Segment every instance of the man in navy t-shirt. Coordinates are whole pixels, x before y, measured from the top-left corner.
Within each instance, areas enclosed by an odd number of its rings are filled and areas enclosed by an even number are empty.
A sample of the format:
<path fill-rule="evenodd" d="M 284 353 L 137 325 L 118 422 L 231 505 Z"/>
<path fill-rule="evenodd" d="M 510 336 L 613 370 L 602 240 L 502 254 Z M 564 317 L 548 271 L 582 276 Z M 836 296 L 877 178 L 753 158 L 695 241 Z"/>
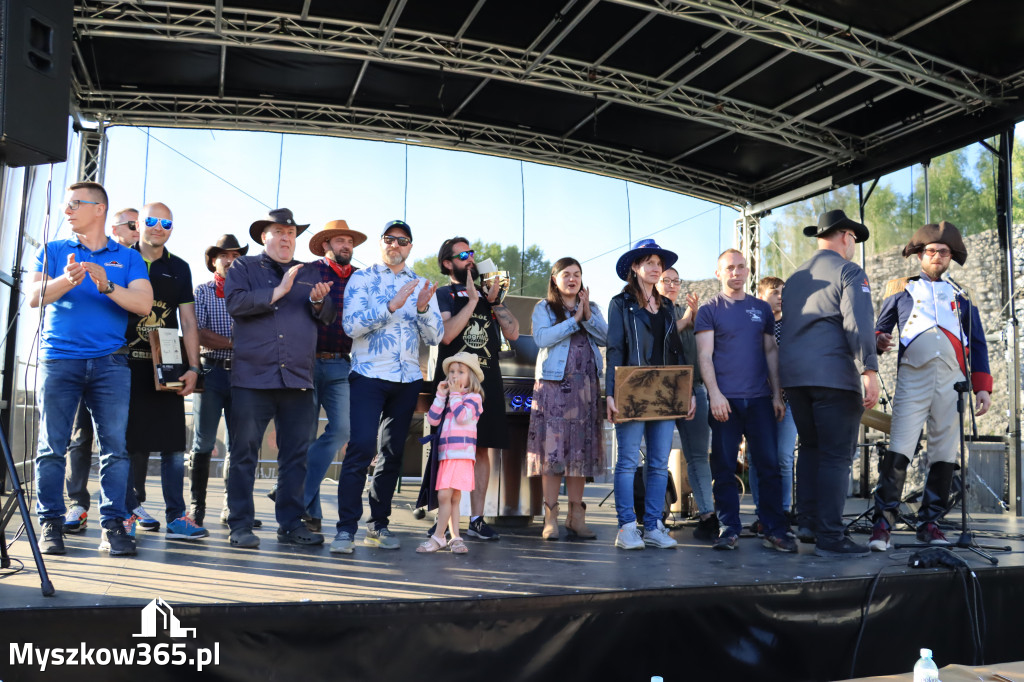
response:
<path fill-rule="evenodd" d="M 100 549 L 114 555 L 133 555 L 136 551 L 134 540 L 125 532 L 125 491 L 129 468 L 125 445 L 130 381 L 124 333 L 129 313 L 147 315 L 153 304 L 152 289 L 141 256 L 104 235 L 108 198 L 101 184 L 84 182 L 71 185 L 63 208 L 74 238 L 47 242 L 37 256 L 31 281 L 26 292 L 31 308 L 44 308 L 45 318 L 39 364 L 40 430 L 36 462 L 37 509 L 42 527 L 41 551 L 48 554 L 63 554 L 65 456 L 79 403 L 83 400 L 93 418 L 100 447 L 101 531 Z"/>
<path fill-rule="evenodd" d="M 777 347 L 774 335 L 774 316 L 769 304 L 745 293 L 744 286 L 750 273 L 742 252 L 728 248 L 718 259 L 716 276 L 722 284 L 722 291 L 699 308 L 695 325 L 701 373 L 708 391 L 712 440 L 711 461 L 714 500 L 721 525 L 720 535 L 713 546 L 716 550 L 736 549 L 741 529 L 738 487 L 734 476 L 740 442 L 745 435 L 747 442 L 747 455 L 758 471 L 760 500 L 759 516 L 765 531 L 764 546 L 784 552 L 796 552 L 796 543 L 788 534 L 788 523 L 782 509 L 781 475 L 776 453 L 777 422 L 785 413 L 778 376 Z"/>

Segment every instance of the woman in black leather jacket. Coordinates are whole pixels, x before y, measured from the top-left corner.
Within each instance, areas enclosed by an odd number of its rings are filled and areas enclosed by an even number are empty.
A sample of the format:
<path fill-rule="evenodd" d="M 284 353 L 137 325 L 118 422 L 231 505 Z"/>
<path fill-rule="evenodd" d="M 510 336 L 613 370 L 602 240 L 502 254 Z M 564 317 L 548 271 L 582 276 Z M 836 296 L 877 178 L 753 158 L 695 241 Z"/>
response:
<path fill-rule="evenodd" d="M 660 248 L 654 240 L 645 239 L 620 257 L 616 266 L 617 275 L 626 282 L 623 292 L 612 298 L 608 310 L 607 367 L 606 378 L 607 418 L 614 423 L 618 411 L 614 398 L 616 366 L 676 365 L 688 364 L 675 324 L 673 306 L 661 297 L 655 286 L 663 269 L 674 264 L 678 257 L 673 252 Z M 675 422 L 671 419 L 616 423 L 617 457 L 614 476 L 614 493 L 619 528 L 614 545 L 623 549 L 642 549 L 647 545 L 660 548 L 672 548 L 678 543 L 669 535 L 662 522 L 667 481 L 667 467 Z M 646 441 L 644 533 L 640 534 L 634 509 L 633 483 L 642 439 Z M 695 411 L 695 402 L 691 400 L 690 419 Z"/>

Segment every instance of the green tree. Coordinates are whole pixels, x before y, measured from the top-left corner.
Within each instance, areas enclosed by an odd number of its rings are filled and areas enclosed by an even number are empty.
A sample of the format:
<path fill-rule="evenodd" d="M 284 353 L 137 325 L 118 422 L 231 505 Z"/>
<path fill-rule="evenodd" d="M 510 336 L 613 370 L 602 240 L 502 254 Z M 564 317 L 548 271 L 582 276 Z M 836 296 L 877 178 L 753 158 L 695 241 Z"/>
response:
<path fill-rule="evenodd" d="M 930 216 L 930 222 L 935 223 L 944 220 L 954 223 L 965 236 L 989 229 L 994 226 L 994 210 L 989 209 L 981 199 L 982 189 L 975 181 L 976 174 L 969 164 L 967 150 L 962 148 L 931 160 L 928 170 Z M 925 191 L 924 172 L 915 178 L 914 195 L 914 229 L 925 223 Z"/>
<path fill-rule="evenodd" d="M 975 171 L 978 179 L 979 199 L 983 206 L 984 215 L 989 217 L 989 227 L 995 227 L 995 202 L 996 194 L 995 189 L 998 178 L 996 157 L 989 150 L 982 148 L 975 165 Z M 1012 184 L 1013 206 L 1013 219 L 1014 225 L 1024 223 L 1024 140 L 1015 137 L 1012 155 L 1012 162 L 1013 180 Z M 999 142 L 997 138 L 987 140 L 988 144 L 994 148 L 998 148 Z"/>
<path fill-rule="evenodd" d="M 526 248 L 524 257 L 518 246 L 474 241 L 470 246 L 476 252 L 475 259 L 478 263 L 489 257 L 498 269 L 508 271 L 511 279 L 510 294 L 538 297 L 545 297 L 551 265 L 538 245 L 531 245 Z M 448 282 L 448 276 L 442 275 L 436 256 L 416 260 L 412 265 L 416 273 L 442 285 Z"/>

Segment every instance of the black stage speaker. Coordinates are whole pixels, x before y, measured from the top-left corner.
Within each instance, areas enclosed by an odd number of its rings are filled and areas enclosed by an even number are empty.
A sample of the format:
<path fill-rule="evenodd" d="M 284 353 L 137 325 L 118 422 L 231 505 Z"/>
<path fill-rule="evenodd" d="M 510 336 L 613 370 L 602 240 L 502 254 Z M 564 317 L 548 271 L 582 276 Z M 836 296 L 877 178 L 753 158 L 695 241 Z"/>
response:
<path fill-rule="evenodd" d="M 23 166 L 66 161 L 67 149 L 73 14 L 73 0 L 0 0 L 0 159 L 10 166 Z"/>

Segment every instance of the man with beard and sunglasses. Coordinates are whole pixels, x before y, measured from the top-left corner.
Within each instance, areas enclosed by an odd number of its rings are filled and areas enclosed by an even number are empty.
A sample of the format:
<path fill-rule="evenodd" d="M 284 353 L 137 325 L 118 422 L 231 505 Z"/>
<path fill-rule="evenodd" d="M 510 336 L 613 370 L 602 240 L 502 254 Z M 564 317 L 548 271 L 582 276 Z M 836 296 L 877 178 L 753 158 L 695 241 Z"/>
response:
<path fill-rule="evenodd" d="M 485 391 L 484 409 L 478 424 L 474 488 L 471 494 L 471 513 L 467 535 L 482 540 L 496 540 L 500 538 L 483 520 L 484 505 L 491 471 L 489 450 L 509 448 L 502 379 L 498 359 L 501 343 L 499 331 L 511 342 L 519 337 L 519 322 L 508 308 L 498 301 L 499 286 L 495 283 L 483 297 L 473 283 L 479 275 L 475 265 L 475 254 L 465 237 L 454 237 L 444 241 L 438 252 L 438 262 L 442 273 L 449 276 L 450 284 L 437 290 L 438 307 L 444 322 L 444 336 L 438 347 L 433 383 L 435 387 L 444 378 L 443 361 L 459 352 L 469 352 L 477 355 L 484 374 L 483 386 Z"/>
<path fill-rule="evenodd" d="M 319 419 L 314 422 L 313 441 L 307 453 L 307 469 L 304 498 L 305 511 L 302 518 L 311 532 L 320 532 L 323 516 L 320 495 L 320 486 L 329 467 L 337 454 L 348 442 L 350 430 L 349 382 L 352 340 L 343 330 L 342 319 L 345 289 L 353 272 L 358 269 L 351 265 L 353 250 L 368 239 L 365 234 L 350 229 L 345 220 L 332 220 L 310 238 L 309 251 L 322 258 L 312 264 L 320 271 L 323 281 L 332 283 L 329 294 L 338 309 L 338 317 L 331 325 L 319 325 L 314 372 L 314 395 L 318 411 L 322 406 L 327 418 L 327 426 L 318 439 L 316 432 Z"/>

